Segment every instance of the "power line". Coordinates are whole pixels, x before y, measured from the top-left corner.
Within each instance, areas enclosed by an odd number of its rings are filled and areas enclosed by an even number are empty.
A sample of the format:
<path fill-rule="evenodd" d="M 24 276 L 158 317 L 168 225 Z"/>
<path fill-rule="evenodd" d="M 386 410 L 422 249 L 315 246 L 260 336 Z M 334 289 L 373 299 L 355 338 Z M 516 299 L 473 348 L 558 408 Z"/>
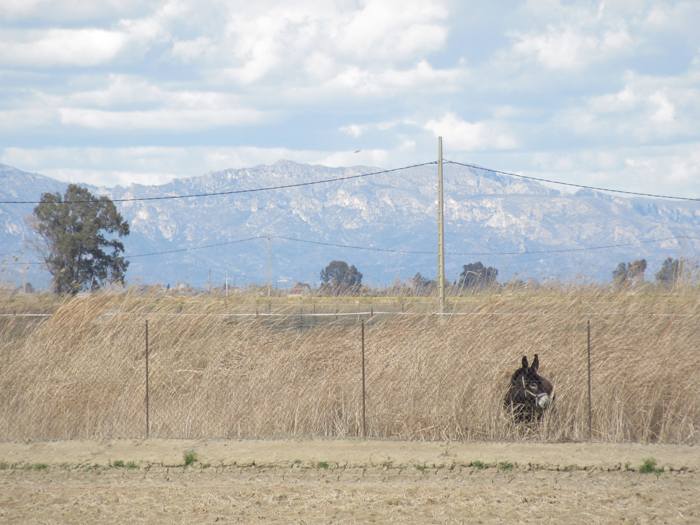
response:
<path fill-rule="evenodd" d="M 296 242 L 343 248 L 360 250 L 382 252 L 413 254 L 428 254 L 432 255 L 434 251 L 419 251 L 399 250 L 385 249 L 370 247 L 365 247 L 349 245 L 343 245 L 324 242 L 290 238 L 279 236 L 272 236 L 272 238 L 286 240 Z"/>
<path fill-rule="evenodd" d="M 236 190 L 186 195 L 179 195 L 137 198 L 111 199 L 112 202 L 130 202 L 179 199 L 195 198 L 239 194 L 277 190 L 321 184 L 362 178 L 382 174 L 400 171 L 408 169 L 420 167 L 438 163 L 433 161 L 414 165 L 374 172 L 307 182 L 282 185 L 271 187 L 256 188 L 243 190 Z M 41 201 L 0 201 L 0 204 L 41 204 Z M 90 201 L 77 201 L 69 201 L 73 203 L 86 202 Z"/>
<path fill-rule="evenodd" d="M 526 252 L 446 252 L 446 255 L 525 255 L 536 254 L 559 253 L 587 251 L 636 245 L 647 244 L 682 238 L 677 236 L 651 240 L 592 247 L 555 250 L 532 251 Z M 423 251 L 397 250 L 336 244 L 331 243 L 290 238 L 279 236 L 272 236 L 272 238 L 281 239 L 296 242 L 351 249 L 382 252 L 412 254 L 426 254 L 433 255 L 434 251 Z M 685 239 L 695 239 L 690 236 Z"/>
<path fill-rule="evenodd" d="M 483 167 L 476 165 L 446 160 L 445 163 L 448 163 L 467 167 L 515 177 L 549 183 L 600 191 L 611 192 L 639 196 L 658 198 L 693 201 L 698 202 L 700 198 L 694 198 L 671 196 L 645 193 L 611 189 L 562 182 L 546 179 L 522 175 Z"/>
<path fill-rule="evenodd" d="M 112 199 L 112 202 L 130 202 L 194 198 L 251 193 L 284 189 L 314 185 L 355 179 L 405 170 L 429 165 L 438 164 L 435 161 L 368 173 L 307 182 L 243 190 L 236 190 L 185 195 L 178 195 L 136 198 Z M 473 164 L 445 160 L 444 163 L 453 164 L 519 178 L 578 188 L 631 195 L 656 198 L 682 200 L 696 202 L 700 202 L 700 198 L 692 198 L 619 190 L 564 182 L 524 175 L 488 168 Z M 41 201 L 0 201 L 0 204 L 41 204 Z M 70 201 L 76 203 L 89 201 Z"/>
<path fill-rule="evenodd" d="M 674 236 L 658 239 L 591 247 L 564 249 L 521 252 L 446 252 L 446 255 L 524 255 L 560 253 L 590 251 L 604 249 L 637 245 L 647 244 L 682 238 L 678 236 Z M 301 239 L 297 239 L 281 236 L 271 236 L 271 238 L 301 243 L 319 245 L 339 248 L 390 253 L 433 255 L 434 251 L 422 251 L 378 248 L 339 244 Z M 187 248 L 142 254 L 124 255 L 128 259 L 199 250 L 267 238 L 267 236 L 257 236 L 248 238 Z M 700 240 L 700 238 L 686 236 L 685 239 Z M 24 264 L 45 264 L 41 262 L 27 262 Z M 9 265 L 19 265 L 23 263 L 17 262 L 5 264 Z"/>
<path fill-rule="evenodd" d="M 195 247 L 172 250 L 166 251 L 143 254 L 129 255 L 124 257 L 132 258 L 166 254 L 191 251 L 204 249 L 219 246 L 227 245 L 249 241 L 259 239 L 264 237 L 257 236 L 244 239 L 237 240 L 213 244 Z"/>
<path fill-rule="evenodd" d="M 577 248 L 557 250 L 532 251 L 526 252 L 445 252 L 451 255 L 521 255 L 540 254 L 557 253 L 576 252 L 596 250 L 620 247 L 653 243 L 665 241 L 666 240 L 677 239 L 682 238 L 676 236 L 666 238 L 644 241 L 637 241 L 629 243 L 582 248 Z"/>

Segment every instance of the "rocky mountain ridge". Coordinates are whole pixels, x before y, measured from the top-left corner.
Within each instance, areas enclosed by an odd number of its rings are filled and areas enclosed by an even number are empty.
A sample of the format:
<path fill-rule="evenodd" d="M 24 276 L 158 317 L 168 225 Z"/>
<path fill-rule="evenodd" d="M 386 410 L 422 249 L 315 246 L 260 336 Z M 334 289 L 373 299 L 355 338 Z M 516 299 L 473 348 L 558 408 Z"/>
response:
<path fill-rule="evenodd" d="M 100 188 L 88 186 L 93 193 L 123 199 L 220 193 L 212 196 L 177 199 L 127 201 L 116 204 L 130 224 L 132 233 L 125 241 L 130 266 L 127 279 L 174 284 L 185 281 L 195 286 L 223 283 L 228 272 L 229 283 L 260 283 L 267 279 L 267 235 L 271 237 L 272 280 L 281 287 L 299 281 L 318 282 L 321 269 L 337 258 L 355 265 L 370 283 L 386 285 L 420 272 L 424 277 L 436 276 L 437 168 L 434 164 L 334 182 L 307 184 L 312 182 L 384 171 L 375 167 L 329 168 L 281 160 L 273 164 L 207 173 L 199 177 L 176 179 L 165 185 Z M 589 190 L 563 193 L 532 181 L 446 163 L 444 167 L 446 268 L 447 280 L 455 280 L 464 264 L 480 261 L 499 270 L 499 279 L 555 276 L 568 280 L 579 276 L 605 282 L 618 262 L 646 258 L 648 262 L 647 280 L 651 278 L 666 257 L 680 257 L 683 233 L 686 237 L 686 256 L 697 258 L 700 234 L 700 203 L 637 198 L 629 199 Z M 42 192 L 63 192 L 68 184 L 0 164 L 0 190 L 5 200 L 39 200 Z M 34 204 L 0 204 L 0 251 L 5 259 L 12 253 L 21 254 L 23 241 L 31 235 L 23 216 L 31 215 Z M 17 266 L 6 260 L 5 279 L 17 279 Z M 309 184 L 266 191 L 252 189 Z"/>

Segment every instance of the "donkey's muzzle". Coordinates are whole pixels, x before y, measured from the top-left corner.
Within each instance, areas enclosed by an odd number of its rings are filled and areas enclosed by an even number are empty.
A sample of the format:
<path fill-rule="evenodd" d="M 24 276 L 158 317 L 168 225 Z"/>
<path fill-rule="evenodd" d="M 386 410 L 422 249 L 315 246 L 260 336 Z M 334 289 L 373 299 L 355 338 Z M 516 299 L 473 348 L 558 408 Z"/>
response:
<path fill-rule="evenodd" d="M 546 409 L 550 406 L 551 402 L 551 400 L 550 396 L 545 393 L 542 393 L 537 395 L 537 404 L 542 410 Z"/>

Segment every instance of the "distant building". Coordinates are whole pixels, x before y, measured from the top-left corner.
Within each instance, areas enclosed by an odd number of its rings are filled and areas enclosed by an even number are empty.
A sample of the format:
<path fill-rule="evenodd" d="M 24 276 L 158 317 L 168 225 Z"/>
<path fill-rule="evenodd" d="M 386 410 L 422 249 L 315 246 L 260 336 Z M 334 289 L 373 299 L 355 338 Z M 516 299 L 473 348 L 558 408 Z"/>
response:
<path fill-rule="evenodd" d="M 307 297 L 310 293 L 310 287 L 308 283 L 298 283 L 288 292 L 288 297 Z"/>

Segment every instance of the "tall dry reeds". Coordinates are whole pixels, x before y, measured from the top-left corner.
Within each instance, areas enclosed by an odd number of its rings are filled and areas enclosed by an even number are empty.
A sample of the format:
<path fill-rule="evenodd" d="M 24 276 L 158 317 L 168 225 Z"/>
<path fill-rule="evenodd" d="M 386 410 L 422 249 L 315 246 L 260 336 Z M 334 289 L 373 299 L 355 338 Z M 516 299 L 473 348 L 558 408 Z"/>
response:
<path fill-rule="evenodd" d="M 700 302 L 696 293 L 631 295 L 602 293 L 595 288 L 573 287 L 516 294 L 452 298 L 446 315 L 436 313 L 433 301 L 421 299 L 354 298 L 283 300 L 182 298 L 130 294 L 92 296 L 63 302 L 54 315 L 39 324 L 25 325 L 22 317 L 4 318 L 0 335 L 0 431 L 1 440 L 131 437 L 146 435 L 146 321 L 149 328 L 149 435 L 155 437 L 252 436 L 358 436 L 362 434 L 361 320 L 365 321 L 367 435 L 405 439 L 503 439 L 582 440 L 588 439 L 587 320 L 591 322 L 592 398 L 592 438 L 604 441 L 700 442 Z M 556 385 L 556 409 L 537 427 L 514 426 L 503 410 L 502 403 L 510 375 L 518 368 L 523 355 L 530 357 L 540 355 L 540 373 Z"/>

